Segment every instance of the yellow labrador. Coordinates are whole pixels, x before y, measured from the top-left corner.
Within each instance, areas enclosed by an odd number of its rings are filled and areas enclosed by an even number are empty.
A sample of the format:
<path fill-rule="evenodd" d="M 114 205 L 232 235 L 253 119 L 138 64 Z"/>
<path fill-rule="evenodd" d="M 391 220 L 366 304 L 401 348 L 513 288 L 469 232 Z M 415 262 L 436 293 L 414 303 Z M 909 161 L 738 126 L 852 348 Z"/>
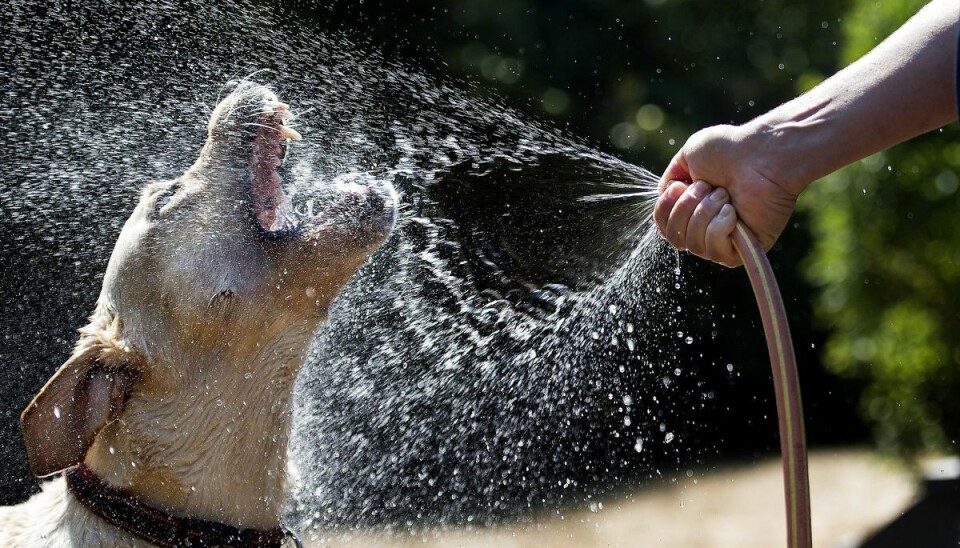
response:
<path fill-rule="evenodd" d="M 106 271 L 98 304 L 73 353 L 28 406 L 21 418 L 31 469 L 39 478 L 67 470 L 26 503 L 0 510 L 0 544 L 21 546 L 240 545 L 279 545 L 286 539 L 279 523 L 286 496 L 285 473 L 293 386 L 313 335 L 340 289 L 387 237 L 395 221 L 396 199 L 370 190 L 353 190 L 315 217 L 297 218 L 284 191 L 278 172 L 289 140 L 300 136 L 286 125 L 292 114 L 272 91 L 253 82 L 235 82 L 210 117 L 207 139 L 196 163 L 178 179 L 149 185 L 120 234 Z"/>

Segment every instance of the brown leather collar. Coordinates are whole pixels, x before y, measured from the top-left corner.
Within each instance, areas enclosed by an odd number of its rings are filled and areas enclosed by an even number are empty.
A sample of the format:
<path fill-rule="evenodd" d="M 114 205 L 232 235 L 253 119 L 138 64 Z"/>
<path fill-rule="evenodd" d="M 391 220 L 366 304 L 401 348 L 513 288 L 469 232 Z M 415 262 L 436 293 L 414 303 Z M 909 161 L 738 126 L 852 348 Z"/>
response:
<path fill-rule="evenodd" d="M 147 505 L 121 490 L 108 485 L 83 463 L 76 467 L 65 471 L 64 475 L 70 492 L 89 510 L 112 525 L 163 548 L 224 546 L 281 547 L 289 535 L 299 547 L 299 539 L 290 531 L 282 527 L 266 530 L 242 529 L 223 523 L 193 518 L 178 517 L 159 509 Z"/>

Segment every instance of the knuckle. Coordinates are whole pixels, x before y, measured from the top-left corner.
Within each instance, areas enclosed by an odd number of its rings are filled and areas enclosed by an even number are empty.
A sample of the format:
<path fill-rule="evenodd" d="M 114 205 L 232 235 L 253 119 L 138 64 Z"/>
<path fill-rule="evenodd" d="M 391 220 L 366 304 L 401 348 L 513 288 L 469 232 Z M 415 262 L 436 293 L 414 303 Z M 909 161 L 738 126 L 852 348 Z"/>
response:
<path fill-rule="evenodd" d="M 659 209 L 655 209 L 653 215 L 654 224 L 661 233 L 665 232 L 664 231 L 665 220 L 663 217 L 662 213 Z"/>
<path fill-rule="evenodd" d="M 670 244 L 681 251 L 685 249 L 685 243 L 684 239 L 680 233 L 676 231 L 668 231 L 665 233 L 665 237 Z"/>
<path fill-rule="evenodd" d="M 706 200 L 698 204 L 693 213 L 693 218 L 702 223 L 708 226 L 716 216 L 718 211 L 718 209 L 715 204 L 710 203 Z"/>
<path fill-rule="evenodd" d="M 684 210 L 693 211 L 701 201 L 701 197 L 694 192 L 687 192 L 676 201 L 676 208 Z"/>

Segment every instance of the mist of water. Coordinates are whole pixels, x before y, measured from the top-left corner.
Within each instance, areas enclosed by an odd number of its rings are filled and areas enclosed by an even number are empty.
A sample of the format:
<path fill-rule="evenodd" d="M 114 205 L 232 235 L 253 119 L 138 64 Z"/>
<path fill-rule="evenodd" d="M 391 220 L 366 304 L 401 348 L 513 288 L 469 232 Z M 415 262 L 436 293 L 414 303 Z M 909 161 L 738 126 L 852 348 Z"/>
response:
<path fill-rule="evenodd" d="M 266 6 L 246 5 L 228 10 L 206 2 L 133 6 L 103 2 L 68 8 L 20 1 L 12 5 L 0 47 L 5 78 L 0 91 L 0 140 L 6 153 L 0 191 L 4 253 L 19 257 L 4 303 L 17 307 L 17 322 L 4 325 L 5 336 L 23 339 L 15 345 L 27 380 L 48 376 L 54 366 L 39 362 L 41 342 L 69 347 L 73 340 L 50 341 L 42 332 L 55 301 L 39 309 L 23 304 L 45 288 L 66 302 L 71 322 L 88 312 L 110 249 L 143 184 L 180 175 L 195 158 L 204 137 L 206 119 L 223 82 L 255 72 L 299 113 L 295 126 L 306 138 L 291 148 L 287 179 L 299 209 L 318 207 L 342 183 L 395 184 L 404 203 L 396 233 L 335 302 L 330 324 L 320 332 L 298 387 L 293 459 L 299 475 L 289 519 L 308 532 L 356 526 L 416 527 L 421 524 L 488 523 L 511 516 L 527 517 L 555 507 L 584 505 L 592 497 L 657 476 L 664 463 L 697 458 L 697 450 L 684 444 L 681 433 L 694 427 L 682 410 L 709 397 L 674 355 L 686 337 L 674 301 L 681 283 L 675 261 L 651 235 L 647 219 L 656 177 L 471 92 L 468 84 L 439 82 L 351 43 L 342 35 L 321 33 Z"/>

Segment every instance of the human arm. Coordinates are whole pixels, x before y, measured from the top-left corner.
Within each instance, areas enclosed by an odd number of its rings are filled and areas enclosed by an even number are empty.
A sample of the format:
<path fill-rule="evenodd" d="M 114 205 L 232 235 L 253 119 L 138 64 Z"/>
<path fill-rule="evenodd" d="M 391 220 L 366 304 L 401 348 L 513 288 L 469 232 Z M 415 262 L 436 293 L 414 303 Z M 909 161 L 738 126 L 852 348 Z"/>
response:
<path fill-rule="evenodd" d="M 934 0 L 872 51 L 804 95 L 774 109 L 741 126 L 714 126 L 694 134 L 676 155 L 664 173 L 654 217 L 665 238 L 676 247 L 731 267 L 741 263 L 732 245 L 731 235 L 738 219 L 744 222 L 769 250 L 784 228 L 800 193 L 814 181 L 854 161 L 957 120 L 954 90 L 960 0 Z"/>

